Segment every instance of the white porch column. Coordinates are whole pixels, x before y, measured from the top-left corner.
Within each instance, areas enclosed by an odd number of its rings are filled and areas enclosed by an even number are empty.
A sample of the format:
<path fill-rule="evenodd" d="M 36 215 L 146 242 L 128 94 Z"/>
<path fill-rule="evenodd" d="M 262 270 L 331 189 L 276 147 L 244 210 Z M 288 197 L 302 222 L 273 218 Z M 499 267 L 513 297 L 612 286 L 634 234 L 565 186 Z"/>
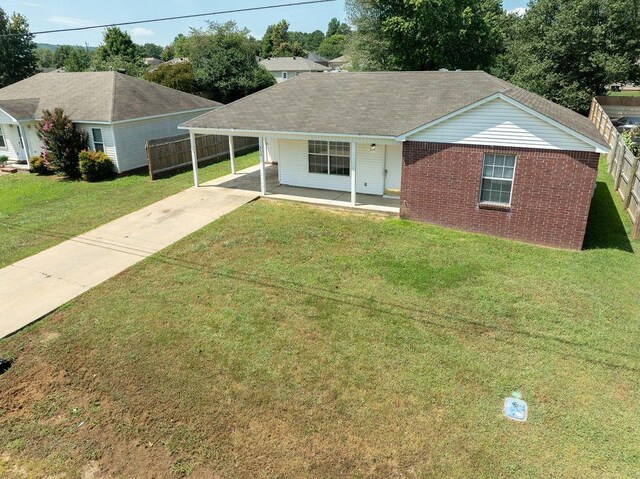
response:
<path fill-rule="evenodd" d="M 22 140 L 22 145 L 25 156 L 25 160 L 26 160 L 28 166 L 30 167 L 30 150 L 27 135 L 27 133 L 23 125 L 18 122 L 17 129 L 18 127 L 20 137 Z"/>
<path fill-rule="evenodd" d="M 190 137 L 191 150 L 192 162 L 194 181 L 194 186 L 199 188 L 198 167 L 196 141 L 196 134 L 191 131 L 189 131 Z"/>
<path fill-rule="evenodd" d="M 236 174 L 235 160 L 234 141 L 234 137 L 230 135 L 228 138 L 229 142 L 229 150 L 230 158 L 231 170 L 232 174 Z"/>
<path fill-rule="evenodd" d="M 265 137 L 260 137 L 259 140 L 259 147 L 260 169 L 260 175 L 261 195 L 266 195 L 266 181 L 265 158 L 266 154 L 265 147 Z"/>
<path fill-rule="evenodd" d="M 357 146 L 355 142 L 350 142 L 350 167 L 351 189 L 351 205 L 354 206 L 356 205 L 356 148 Z"/>

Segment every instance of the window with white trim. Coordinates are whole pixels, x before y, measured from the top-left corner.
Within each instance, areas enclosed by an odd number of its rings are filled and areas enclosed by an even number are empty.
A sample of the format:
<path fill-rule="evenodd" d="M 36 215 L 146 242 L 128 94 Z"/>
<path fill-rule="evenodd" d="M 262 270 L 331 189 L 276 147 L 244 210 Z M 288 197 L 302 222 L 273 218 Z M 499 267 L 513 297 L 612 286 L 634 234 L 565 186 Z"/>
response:
<path fill-rule="evenodd" d="M 481 186 L 480 201 L 484 203 L 490 203 L 510 206 L 511 200 L 516 160 L 516 155 L 490 154 L 484 154 L 483 167 Z"/>
<path fill-rule="evenodd" d="M 346 142 L 333 142 L 313 140 L 308 140 L 308 149 L 309 173 L 314 173 L 335 175 L 342 176 L 350 176 L 350 143 Z"/>
<path fill-rule="evenodd" d="M 284 72 L 283 70 L 282 75 L 283 80 L 286 80 L 288 76 L 287 72 L 285 70 Z"/>
<path fill-rule="evenodd" d="M 92 139 L 93 137 L 94 150 L 96 151 L 105 152 L 102 130 L 99 128 L 92 128 Z"/>
<path fill-rule="evenodd" d="M 3 129 L 1 125 L 0 126 L 0 148 L 4 149 L 7 147 Z"/>

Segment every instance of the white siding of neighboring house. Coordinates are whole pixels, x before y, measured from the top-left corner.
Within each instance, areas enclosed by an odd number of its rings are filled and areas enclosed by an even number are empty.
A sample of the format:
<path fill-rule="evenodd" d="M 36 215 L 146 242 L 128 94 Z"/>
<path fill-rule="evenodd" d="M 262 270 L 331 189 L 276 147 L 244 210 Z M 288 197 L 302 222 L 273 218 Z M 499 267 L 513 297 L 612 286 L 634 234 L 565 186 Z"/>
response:
<path fill-rule="evenodd" d="M 0 125 L 1 126 L 4 138 L 6 144 L 5 147 L 0 147 L 0 156 L 6 156 L 11 160 L 25 160 L 23 151 L 20 145 L 18 131 L 16 123 L 4 123 Z"/>
<path fill-rule="evenodd" d="M 270 72 L 274 77 L 275 78 L 277 83 L 280 83 L 287 80 L 307 72 L 303 71 L 270 71 Z M 287 73 L 287 78 L 285 79 L 283 75 L 283 73 Z M 318 72 L 316 73 L 320 73 L 322 72 Z"/>
<path fill-rule="evenodd" d="M 308 173 L 308 142 L 304 140 L 296 140 L 272 139 L 267 142 L 278 141 L 279 148 L 278 165 L 279 182 L 284 185 L 333 190 L 349 192 L 351 187 L 350 176 L 344 176 L 314 173 Z M 382 196 L 384 189 L 385 145 L 378 145 L 375 150 L 371 150 L 371 144 L 358 144 L 356 151 L 356 192 Z"/>
<path fill-rule="evenodd" d="M 113 124 L 113 134 L 118 157 L 118 166 L 120 172 L 146 166 L 147 162 L 145 144 L 148 140 L 183 134 L 185 130 L 178 130 L 177 126 L 210 110 L 200 110 L 202 111 L 180 113 L 173 115 Z"/>
<path fill-rule="evenodd" d="M 407 140 L 416 141 L 499 146 L 565 150 L 594 151 L 594 147 L 562 130 L 504 100 L 498 98 L 411 135 Z"/>
<path fill-rule="evenodd" d="M 279 163 L 279 140 L 275 139 L 267 138 L 267 152 L 266 156 L 265 161 L 269 163 Z"/>
<path fill-rule="evenodd" d="M 104 147 L 104 151 L 114 163 L 119 171 L 124 171 L 119 166 L 119 160 L 116 150 L 115 141 L 112 126 L 108 124 L 77 123 L 76 126 L 87 133 L 89 146 L 90 150 L 95 150 L 95 148 L 93 140 L 92 129 L 101 129 L 103 138 Z"/>

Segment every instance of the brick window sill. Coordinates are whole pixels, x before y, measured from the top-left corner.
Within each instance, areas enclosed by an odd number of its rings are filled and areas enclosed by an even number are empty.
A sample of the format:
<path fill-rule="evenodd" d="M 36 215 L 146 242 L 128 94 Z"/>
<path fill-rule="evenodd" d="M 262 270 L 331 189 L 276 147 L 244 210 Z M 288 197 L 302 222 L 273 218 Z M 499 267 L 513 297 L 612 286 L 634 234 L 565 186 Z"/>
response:
<path fill-rule="evenodd" d="M 488 210 L 498 211 L 509 212 L 511 211 L 511 207 L 508 205 L 493 203 L 486 202 L 482 202 L 478 204 L 479 209 Z"/>

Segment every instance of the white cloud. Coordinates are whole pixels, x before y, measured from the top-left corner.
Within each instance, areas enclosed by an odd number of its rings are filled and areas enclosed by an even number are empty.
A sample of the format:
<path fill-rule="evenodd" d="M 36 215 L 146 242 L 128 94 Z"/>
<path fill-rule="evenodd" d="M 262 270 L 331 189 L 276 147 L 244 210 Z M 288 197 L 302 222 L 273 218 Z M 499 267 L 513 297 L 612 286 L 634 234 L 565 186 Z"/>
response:
<path fill-rule="evenodd" d="M 78 18 L 59 16 L 54 16 L 47 18 L 48 22 L 57 24 L 62 25 L 68 27 L 81 27 L 90 26 L 94 25 L 94 22 L 87 20 Z"/>
<path fill-rule="evenodd" d="M 519 16 L 523 16 L 526 12 L 528 10 L 524 7 L 519 7 L 508 11 L 508 13 L 513 13 Z"/>
<path fill-rule="evenodd" d="M 154 36 L 154 32 L 153 30 L 142 27 L 136 27 L 132 29 L 131 29 L 130 33 L 133 40 L 135 41 L 150 38 Z"/>

